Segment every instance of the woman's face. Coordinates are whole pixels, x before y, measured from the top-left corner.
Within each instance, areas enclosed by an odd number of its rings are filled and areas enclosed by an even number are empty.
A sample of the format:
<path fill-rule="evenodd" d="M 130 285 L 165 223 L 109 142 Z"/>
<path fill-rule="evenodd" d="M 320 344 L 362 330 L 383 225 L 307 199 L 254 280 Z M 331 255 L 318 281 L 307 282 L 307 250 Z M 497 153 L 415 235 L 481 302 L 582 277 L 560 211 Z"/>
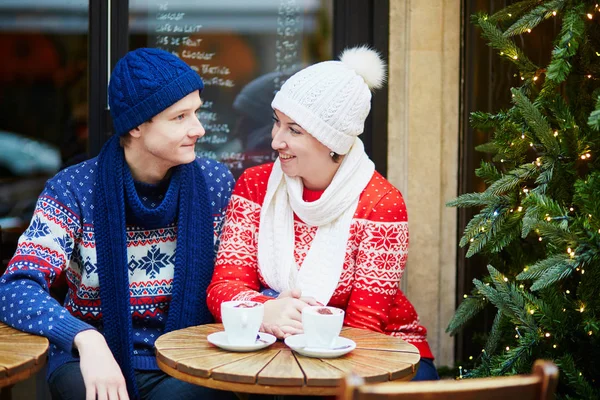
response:
<path fill-rule="evenodd" d="M 282 170 L 285 174 L 291 177 L 298 177 L 302 179 L 305 187 L 312 190 L 324 190 L 330 183 L 340 164 L 333 161 L 330 155 L 330 150 L 289 117 L 278 110 L 274 110 L 273 118 L 274 122 L 272 130 L 272 148 L 278 152 Z"/>

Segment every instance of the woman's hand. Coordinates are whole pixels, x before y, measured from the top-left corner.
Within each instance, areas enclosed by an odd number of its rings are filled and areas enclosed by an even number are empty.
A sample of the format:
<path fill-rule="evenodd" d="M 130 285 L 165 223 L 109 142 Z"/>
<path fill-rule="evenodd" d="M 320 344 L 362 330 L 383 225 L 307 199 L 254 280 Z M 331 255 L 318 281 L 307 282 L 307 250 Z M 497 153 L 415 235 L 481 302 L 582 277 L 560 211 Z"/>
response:
<path fill-rule="evenodd" d="M 79 333 L 75 336 L 74 341 L 75 346 L 78 350 L 80 357 L 80 367 L 86 389 L 86 400 L 129 400 L 124 377 L 118 364 L 114 358 L 102 334 L 95 330 L 87 330 Z"/>
<path fill-rule="evenodd" d="M 276 299 L 265 302 L 264 307 L 264 315 L 261 330 L 282 339 L 292 335 L 303 333 L 302 324 L 302 309 L 307 306 L 320 305 L 313 297 L 301 297 L 301 291 L 297 289 L 287 291 L 283 291 Z"/>

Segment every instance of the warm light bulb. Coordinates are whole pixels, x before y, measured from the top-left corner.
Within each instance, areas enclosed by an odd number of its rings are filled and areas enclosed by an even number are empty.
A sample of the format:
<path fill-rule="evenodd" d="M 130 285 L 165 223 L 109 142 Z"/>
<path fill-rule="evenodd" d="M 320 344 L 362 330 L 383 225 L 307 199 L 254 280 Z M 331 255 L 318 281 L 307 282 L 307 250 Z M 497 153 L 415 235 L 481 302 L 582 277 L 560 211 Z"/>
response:
<path fill-rule="evenodd" d="M 518 56 L 516 55 L 512 57 L 514 58 L 512 59 L 517 60 L 518 58 Z"/>
<path fill-rule="evenodd" d="M 463 297 L 466 299 L 468 298 L 468 295 L 466 294 L 465 293 Z"/>
<path fill-rule="evenodd" d="M 586 158 L 590 158 L 591 156 L 591 154 L 590 153 L 586 153 L 585 156 Z"/>
<path fill-rule="evenodd" d="M 525 137 L 524 133 L 523 135 L 522 133 L 521 138 L 524 139 Z"/>
<path fill-rule="evenodd" d="M 585 155 L 581 155 L 581 159 L 584 160 L 586 159 Z"/>
<path fill-rule="evenodd" d="M 508 282 L 508 278 L 504 277 L 504 281 L 507 282 Z"/>
<path fill-rule="evenodd" d="M 557 346 L 556 343 L 555 345 L 554 343 L 553 348 L 555 348 L 556 350 Z"/>
<path fill-rule="evenodd" d="M 558 135 L 558 131 L 555 131 L 554 134 L 555 137 L 559 136 Z"/>
<path fill-rule="evenodd" d="M 535 311 L 534 310 L 530 310 L 530 314 L 533 315 Z"/>
<path fill-rule="evenodd" d="M 546 334 L 545 332 L 545 337 L 550 337 L 551 335 L 551 334 L 547 332 Z"/>
<path fill-rule="evenodd" d="M 579 310 L 581 314 L 582 313 L 584 312 L 584 306 L 581 306 Z"/>
<path fill-rule="evenodd" d="M 531 29 L 527 29 L 527 33 L 531 33 Z"/>
<path fill-rule="evenodd" d="M 590 13 L 587 14 L 588 19 L 591 19 L 589 20 L 593 19 L 593 15 Z"/>
<path fill-rule="evenodd" d="M 510 349 L 510 347 L 508 346 L 506 346 L 506 351 L 509 351 Z"/>
<path fill-rule="evenodd" d="M 538 239 L 540 242 L 543 241 L 542 237 L 539 237 Z"/>
<path fill-rule="evenodd" d="M 557 12 L 555 11 L 553 11 L 552 14 L 554 16 L 556 16 Z"/>
<path fill-rule="evenodd" d="M 567 289 L 565 292 L 566 294 L 570 294 L 570 290 Z"/>
<path fill-rule="evenodd" d="M 533 81 L 537 81 L 538 80 L 538 76 L 534 76 Z"/>
<path fill-rule="evenodd" d="M 519 206 L 517 210 L 519 212 L 521 212 L 523 209 L 523 207 Z M 600 230 L 599 231 L 600 233 Z"/>

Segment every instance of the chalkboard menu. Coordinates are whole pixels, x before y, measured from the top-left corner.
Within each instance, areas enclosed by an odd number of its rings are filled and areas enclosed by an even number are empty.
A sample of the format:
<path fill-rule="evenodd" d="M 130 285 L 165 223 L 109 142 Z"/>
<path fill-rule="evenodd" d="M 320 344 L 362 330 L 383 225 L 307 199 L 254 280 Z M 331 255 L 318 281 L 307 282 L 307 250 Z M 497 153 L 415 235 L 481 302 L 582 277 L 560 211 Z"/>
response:
<path fill-rule="evenodd" d="M 196 151 L 198 155 L 219 160 L 227 165 L 237 178 L 247 167 L 274 161 L 277 155 L 271 148 L 272 110 L 270 104 L 274 95 L 289 76 L 306 65 L 331 58 L 331 1 L 301 0 L 271 0 L 251 1 L 229 0 L 210 1 L 190 0 L 160 0 L 153 2 L 131 0 L 130 4 L 132 19 L 130 23 L 131 47 L 156 47 L 173 53 L 190 65 L 204 80 L 205 88 L 202 93 L 203 104 L 198 116 L 207 133 L 197 144 Z"/>

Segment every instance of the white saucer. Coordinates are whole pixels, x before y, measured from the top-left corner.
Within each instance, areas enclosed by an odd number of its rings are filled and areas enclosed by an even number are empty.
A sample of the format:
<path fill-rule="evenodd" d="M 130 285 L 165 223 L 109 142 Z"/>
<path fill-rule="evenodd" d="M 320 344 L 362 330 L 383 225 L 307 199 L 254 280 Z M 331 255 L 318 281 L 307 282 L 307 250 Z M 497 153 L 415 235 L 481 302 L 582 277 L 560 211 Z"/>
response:
<path fill-rule="evenodd" d="M 221 331 L 219 332 L 213 333 L 207 336 L 207 341 L 216 346 L 225 350 L 239 352 L 244 352 L 255 351 L 267 347 L 271 345 L 276 341 L 276 337 L 272 335 L 267 333 L 259 332 L 260 339 L 257 339 L 254 344 L 244 345 L 238 345 L 230 344 L 225 331 Z"/>
<path fill-rule="evenodd" d="M 285 340 L 285 344 L 293 350 L 300 354 L 308 357 L 323 358 L 336 358 L 348 353 L 356 348 L 356 343 L 352 340 L 341 336 L 337 338 L 333 349 L 319 348 L 310 348 L 305 346 L 305 334 L 300 334 L 287 337 Z M 335 349 L 339 347 L 345 347 L 341 349 Z"/>

